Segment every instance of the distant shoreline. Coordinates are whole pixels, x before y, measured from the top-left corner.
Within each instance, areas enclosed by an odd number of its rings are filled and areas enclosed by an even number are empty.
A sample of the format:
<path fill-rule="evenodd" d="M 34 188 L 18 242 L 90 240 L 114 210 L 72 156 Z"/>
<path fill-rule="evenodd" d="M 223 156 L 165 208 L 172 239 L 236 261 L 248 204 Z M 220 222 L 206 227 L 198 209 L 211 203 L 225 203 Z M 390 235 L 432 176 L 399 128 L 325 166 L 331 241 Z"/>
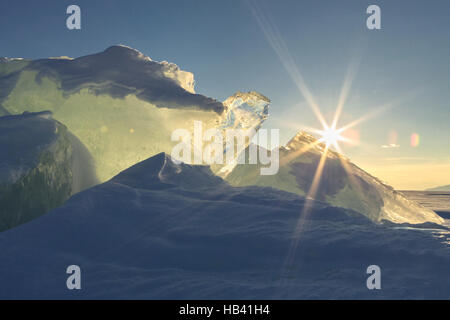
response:
<path fill-rule="evenodd" d="M 450 192 L 450 185 L 446 185 L 448 186 L 441 186 L 433 188 L 426 189 L 425 191 L 429 191 L 433 192 L 435 191 L 442 192 L 440 191 L 445 192 Z"/>
<path fill-rule="evenodd" d="M 426 208 L 430 209 L 440 216 L 445 219 L 450 219 L 450 191 L 423 191 L 401 190 L 397 190 L 403 194 L 409 199 L 417 202 Z"/>

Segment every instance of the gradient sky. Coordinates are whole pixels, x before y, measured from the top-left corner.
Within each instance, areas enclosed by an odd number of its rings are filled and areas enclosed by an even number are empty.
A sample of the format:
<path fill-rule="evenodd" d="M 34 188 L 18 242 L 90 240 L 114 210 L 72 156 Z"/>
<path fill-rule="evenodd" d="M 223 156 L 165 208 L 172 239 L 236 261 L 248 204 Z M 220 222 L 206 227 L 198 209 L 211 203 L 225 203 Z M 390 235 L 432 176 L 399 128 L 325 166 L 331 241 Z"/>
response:
<path fill-rule="evenodd" d="M 420 189 L 450 184 L 450 0 L 382 1 L 349 0 L 343 1 L 294 1 L 258 1 L 258 7 L 268 16 L 286 44 L 288 51 L 327 119 L 331 121 L 348 69 L 356 71 L 340 123 L 342 125 L 374 111 L 378 106 L 395 102 L 395 106 L 357 126 L 352 133 L 359 136 L 360 144 L 353 146 L 342 145 L 345 154 L 364 169 L 399 189 Z M 212 0 L 172 1 L 40 1 L 2 0 L 0 4 L 0 56 L 32 58 L 41 58 L 61 55 L 76 57 L 101 51 L 113 44 L 126 44 L 139 50 L 153 59 L 173 62 L 196 75 L 196 92 L 222 100 L 238 91 L 257 90 L 272 99 L 271 114 L 264 128 L 281 128 L 281 143 L 285 142 L 304 126 L 320 128 L 320 124 L 297 88 L 257 22 L 248 3 L 242 0 L 216 1 Z M 80 5 L 82 13 L 82 30 L 71 31 L 66 28 L 66 7 L 71 4 Z M 366 9 L 371 3 L 381 6 L 381 30 L 367 30 L 366 25 Z M 418 146 L 410 146 L 411 134 L 417 134 L 420 138 Z M 394 142 L 399 147 L 393 148 L 381 147 Z"/>

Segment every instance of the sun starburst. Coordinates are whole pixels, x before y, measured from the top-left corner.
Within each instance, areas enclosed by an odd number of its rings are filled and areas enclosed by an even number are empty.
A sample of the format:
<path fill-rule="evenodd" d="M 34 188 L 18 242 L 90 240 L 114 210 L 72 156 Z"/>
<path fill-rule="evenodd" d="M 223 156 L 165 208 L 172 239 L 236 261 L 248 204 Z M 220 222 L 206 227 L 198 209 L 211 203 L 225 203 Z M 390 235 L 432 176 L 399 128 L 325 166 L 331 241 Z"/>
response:
<path fill-rule="evenodd" d="M 350 65 L 341 90 L 334 116 L 330 126 L 326 121 L 314 97 L 286 45 L 278 29 L 271 19 L 270 15 L 263 10 L 256 1 L 248 0 L 250 8 L 256 20 L 264 34 L 268 42 L 274 50 L 287 73 L 291 78 L 308 105 L 316 116 L 322 127 L 321 129 L 311 128 L 303 128 L 307 131 L 320 135 L 319 139 L 300 149 L 287 156 L 284 162 L 288 162 L 301 154 L 306 152 L 319 144 L 324 144 L 314 177 L 310 187 L 305 194 L 305 203 L 299 218 L 295 227 L 291 245 L 289 249 L 283 270 L 290 270 L 290 266 L 292 266 L 299 241 L 306 219 L 310 212 L 320 186 L 322 175 L 330 148 L 334 148 L 338 153 L 343 154 L 338 142 L 346 142 L 351 144 L 355 144 L 359 142 L 347 137 L 346 131 L 356 126 L 392 106 L 392 104 L 388 104 L 374 109 L 374 111 L 343 126 L 338 128 L 338 124 L 349 92 L 361 58 L 357 57 Z M 353 175 L 346 160 L 342 157 L 338 158 L 348 176 L 350 182 L 354 188 L 360 188 L 358 181 Z"/>

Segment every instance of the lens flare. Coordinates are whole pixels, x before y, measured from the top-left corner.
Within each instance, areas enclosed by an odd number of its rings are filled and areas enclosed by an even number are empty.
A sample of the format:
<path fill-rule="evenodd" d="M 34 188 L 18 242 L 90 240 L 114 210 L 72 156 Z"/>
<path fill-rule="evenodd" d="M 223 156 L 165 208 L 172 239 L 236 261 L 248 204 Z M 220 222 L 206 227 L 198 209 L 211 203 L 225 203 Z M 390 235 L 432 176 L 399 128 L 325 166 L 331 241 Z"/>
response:
<path fill-rule="evenodd" d="M 418 147 L 420 143 L 420 138 L 419 134 L 415 133 L 414 132 L 411 136 L 411 147 Z"/>

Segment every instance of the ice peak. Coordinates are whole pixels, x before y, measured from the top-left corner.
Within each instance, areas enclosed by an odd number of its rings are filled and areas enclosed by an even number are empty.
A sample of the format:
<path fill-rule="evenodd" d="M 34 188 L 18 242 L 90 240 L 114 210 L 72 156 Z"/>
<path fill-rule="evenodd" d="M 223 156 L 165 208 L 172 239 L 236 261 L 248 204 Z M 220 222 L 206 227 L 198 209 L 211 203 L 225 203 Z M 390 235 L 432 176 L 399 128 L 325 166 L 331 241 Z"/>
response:
<path fill-rule="evenodd" d="M 269 111 L 270 99 L 259 93 L 254 91 L 248 92 L 242 92 L 238 91 L 238 92 L 226 99 L 222 104 L 227 107 L 227 112 L 222 127 L 226 128 L 247 129 L 253 129 L 258 130 L 264 121 L 267 119 Z"/>
<path fill-rule="evenodd" d="M 238 99 L 242 99 L 244 102 L 249 103 L 261 100 L 267 103 L 270 103 L 271 101 L 270 99 L 260 93 L 259 93 L 255 91 L 243 92 L 239 91 L 234 94 L 225 100 L 224 103 L 226 105 L 232 105 L 232 103 Z"/>
<path fill-rule="evenodd" d="M 102 54 L 116 59 L 126 59 L 128 58 L 142 60 L 147 61 L 151 61 L 153 60 L 149 57 L 145 55 L 136 49 L 123 45 L 119 44 L 121 45 L 115 45 L 111 46 L 105 50 Z"/>
<path fill-rule="evenodd" d="M 325 143 L 317 140 L 319 140 L 318 138 L 302 130 L 301 130 L 286 144 L 285 149 L 290 150 L 307 150 L 311 152 L 323 153 L 325 149 Z M 332 158 L 337 158 L 348 159 L 341 154 L 330 149 L 327 149 L 327 157 Z"/>
<path fill-rule="evenodd" d="M 13 58 L 5 57 L 0 57 L 0 63 L 4 63 L 14 61 L 23 61 L 26 59 L 18 57 Z"/>
<path fill-rule="evenodd" d="M 122 172 L 112 179 L 113 181 L 135 187 L 156 188 L 173 187 L 177 186 L 186 189 L 207 187 L 213 184 L 222 183 L 222 179 L 214 175 L 208 166 L 195 166 L 177 162 L 172 159 L 172 157 L 164 152 L 158 154 L 131 167 Z"/>
<path fill-rule="evenodd" d="M 286 144 L 286 148 L 289 149 L 298 149 L 311 144 L 316 143 L 317 139 L 317 138 L 310 134 L 306 132 L 301 130 Z"/>
<path fill-rule="evenodd" d="M 295 142 L 305 142 L 309 143 L 314 142 L 318 139 L 305 131 L 301 130 L 290 140 L 290 142 L 288 143 Z"/>

